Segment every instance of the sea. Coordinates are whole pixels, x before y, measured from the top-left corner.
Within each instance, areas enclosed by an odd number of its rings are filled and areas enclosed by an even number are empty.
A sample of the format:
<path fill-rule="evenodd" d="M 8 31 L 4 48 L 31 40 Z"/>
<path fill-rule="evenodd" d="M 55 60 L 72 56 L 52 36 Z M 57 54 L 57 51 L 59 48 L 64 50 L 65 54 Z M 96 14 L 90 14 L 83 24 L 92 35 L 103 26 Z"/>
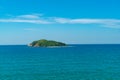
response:
<path fill-rule="evenodd" d="M 75 45 L 70 45 L 66 47 L 47 47 L 49 48 L 41 47 L 29 47 L 25 45 L 1 45 L 0 48 L 0 80 L 120 80 L 120 45 L 118 44 L 73 44 Z"/>

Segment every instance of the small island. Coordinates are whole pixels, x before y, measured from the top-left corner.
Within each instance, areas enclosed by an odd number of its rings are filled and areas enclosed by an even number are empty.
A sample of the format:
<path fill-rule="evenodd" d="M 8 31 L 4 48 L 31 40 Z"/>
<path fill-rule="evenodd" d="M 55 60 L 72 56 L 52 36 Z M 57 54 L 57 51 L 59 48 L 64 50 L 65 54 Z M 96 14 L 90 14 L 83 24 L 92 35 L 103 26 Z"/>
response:
<path fill-rule="evenodd" d="M 55 47 L 62 46 L 66 46 L 66 44 L 64 43 L 51 40 L 42 39 L 40 40 L 34 41 L 27 46 L 38 47 Z"/>

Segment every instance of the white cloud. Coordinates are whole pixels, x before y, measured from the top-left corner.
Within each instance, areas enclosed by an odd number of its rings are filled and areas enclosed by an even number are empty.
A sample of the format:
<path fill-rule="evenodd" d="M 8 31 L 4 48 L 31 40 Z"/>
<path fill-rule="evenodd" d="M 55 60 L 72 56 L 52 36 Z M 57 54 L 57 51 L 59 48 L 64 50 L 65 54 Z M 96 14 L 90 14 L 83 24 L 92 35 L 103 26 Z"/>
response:
<path fill-rule="evenodd" d="M 8 23 L 6 22 L 12 23 L 10 22 L 15 23 L 17 22 L 18 23 L 28 23 L 41 24 L 51 24 L 52 22 L 46 19 L 45 20 L 43 16 L 42 18 L 42 14 L 32 14 L 30 15 L 29 13 L 28 15 L 24 15 L 14 16 L 8 16 L 11 18 L 0 19 L 0 22 L 4 22 Z"/>
<path fill-rule="evenodd" d="M 54 18 L 55 22 L 63 24 L 96 24 L 100 25 L 104 27 L 116 28 L 120 28 L 120 20 L 118 19 L 88 19 L 90 18 L 86 19 L 75 19 L 61 18 Z"/>
<path fill-rule="evenodd" d="M 16 18 L 20 18 L 29 19 L 38 19 L 43 15 L 41 14 L 28 14 L 26 15 L 21 15 L 16 17 Z"/>
<path fill-rule="evenodd" d="M 80 19 L 75 19 L 61 18 L 54 18 L 54 20 L 58 23 L 62 23 L 75 24 L 100 24 L 113 23 L 120 23 L 120 20 L 114 19 L 88 19 L 90 18 L 86 19 L 87 18 L 83 19 L 84 18 Z"/>
<path fill-rule="evenodd" d="M 81 18 L 75 19 L 66 18 L 52 17 L 45 17 L 41 15 L 43 14 L 27 14 L 29 15 L 24 15 L 16 16 L 6 19 L 8 18 L 4 19 L 0 19 L 0 22 L 7 22 L 5 23 L 10 22 L 17 23 L 15 22 L 22 23 L 27 23 L 42 24 L 96 24 L 103 27 L 118 28 L 120 28 L 120 19 L 97 19 L 83 18 L 79 19 Z"/>
<path fill-rule="evenodd" d="M 30 20 L 18 19 L 0 19 L 0 22 L 12 22 L 25 23 L 29 23 L 42 24 L 49 24 L 52 23 L 47 21 L 41 20 Z"/>

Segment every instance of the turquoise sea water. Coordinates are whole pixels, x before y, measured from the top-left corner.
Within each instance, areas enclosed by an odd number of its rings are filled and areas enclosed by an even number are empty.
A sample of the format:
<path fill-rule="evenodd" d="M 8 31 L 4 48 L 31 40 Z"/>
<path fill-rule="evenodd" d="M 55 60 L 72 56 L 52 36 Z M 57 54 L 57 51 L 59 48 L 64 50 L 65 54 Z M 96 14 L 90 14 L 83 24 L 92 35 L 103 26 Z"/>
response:
<path fill-rule="evenodd" d="M 0 46 L 0 80 L 120 80 L 120 45 L 72 45 L 71 47 L 53 48 L 37 48 L 25 46 L 24 45 L 22 46 Z"/>

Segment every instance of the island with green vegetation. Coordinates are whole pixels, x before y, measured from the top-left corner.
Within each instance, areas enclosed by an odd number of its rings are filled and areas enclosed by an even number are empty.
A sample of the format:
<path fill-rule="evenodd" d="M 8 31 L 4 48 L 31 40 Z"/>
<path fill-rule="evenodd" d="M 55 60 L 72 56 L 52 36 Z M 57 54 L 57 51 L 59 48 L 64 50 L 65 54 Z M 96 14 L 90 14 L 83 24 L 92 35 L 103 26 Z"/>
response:
<path fill-rule="evenodd" d="M 62 46 L 66 46 L 66 44 L 64 43 L 51 40 L 41 39 L 42 40 L 33 41 L 33 42 L 29 44 L 29 46 L 36 47 L 55 47 Z"/>

